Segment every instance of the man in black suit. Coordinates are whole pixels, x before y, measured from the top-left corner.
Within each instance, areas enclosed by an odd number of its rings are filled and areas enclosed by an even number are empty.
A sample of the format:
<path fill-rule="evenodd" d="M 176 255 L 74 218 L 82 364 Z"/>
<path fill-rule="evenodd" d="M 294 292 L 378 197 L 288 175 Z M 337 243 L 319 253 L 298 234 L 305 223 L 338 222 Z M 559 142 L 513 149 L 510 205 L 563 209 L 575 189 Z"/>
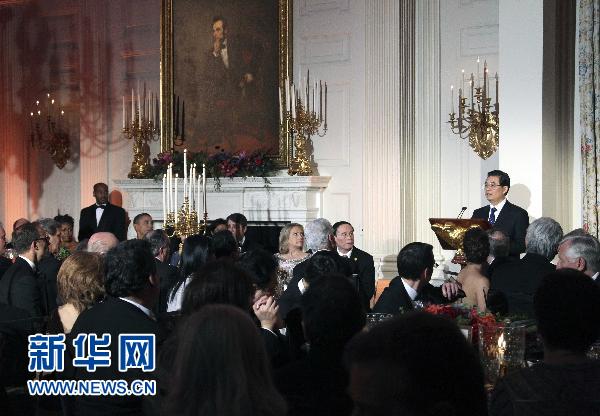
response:
<path fill-rule="evenodd" d="M 145 234 L 144 238 L 150 245 L 156 266 L 158 276 L 160 280 L 160 291 L 158 301 L 154 310 L 157 315 L 167 312 L 167 300 L 168 290 L 174 286 L 178 276 L 178 269 L 168 263 L 170 252 L 170 241 L 165 231 L 160 229 L 150 231 Z"/>
<path fill-rule="evenodd" d="M 510 238 L 510 256 L 519 257 L 519 254 L 525 251 L 525 236 L 529 221 L 527 211 L 509 202 L 506 198 L 506 196 L 510 188 L 510 177 L 505 172 L 498 170 L 493 170 L 488 173 L 484 186 L 486 198 L 491 204 L 480 208 L 473 211 L 472 219 L 483 219 L 488 220 L 491 225 L 504 232 Z"/>
<path fill-rule="evenodd" d="M 445 283 L 440 287 L 435 287 L 429 283 L 435 263 L 432 245 L 420 242 L 412 242 L 401 249 L 397 257 L 397 265 L 399 276 L 395 277 L 381 295 L 373 309 L 374 313 L 398 314 L 404 311 L 409 311 L 414 309 L 417 302 L 437 304 L 449 303 L 455 299 L 459 288 L 455 283 Z"/>
<path fill-rule="evenodd" d="M 227 221 L 228 229 L 233 235 L 237 242 L 240 248 L 240 252 L 241 254 L 254 249 L 261 248 L 263 247 L 259 244 L 246 238 L 247 224 L 247 219 L 243 214 L 239 213 L 233 213 L 227 217 Z"/>
<path fill-rule="evenodd" d="M 507 235 L 502 231 L 496 228 L 493 228 L 487 231 L 490 248 L 490 253 L 487 260 L 487 266 L 484 271 L 484 275 L 490 279 L 495 269 L 501 265 L 507 263 L 518 260 L 513 257 L 509 256 L 510 246 L 510 241 Z"/>
<path fill-rule="evenodd" d="M 144 239 L 144 237 L 149 231 L 153 230 L 153 220 L 150 214 L 146 213 L 140 213 L 135 216 L 133 220 L 133 227 L 136 233 L 136 239 Z"/>
<path fill-rule="evenodd" d="M 53 218 L 43 218 L 37 221 L 44 230 L 49 239 L 49 243 L 46 251 L 38 263 L 38 276 L 41 288 L 45 289 L 42 293 L 42 299 L 44 306 L 44 315 L 50 315 L 53 310 L 57 308 L 57 275 L 62 263 L 54 256 L 58 254 L 60 243 L 60 236 L 59 225 Z"/>
<path fill-rule="evenodd" d="M 83 312 L 76 321 L 66 343 L 68 360 L 65 356 L 65 362 L 71 362 L 76 356 L 72 342 L 81 334 L 95 334 L 100 337 L 104 334 L 110 334 L 111 338 L 110 346 L 100 349 L 110 351 L 110 365 L 106 367 L 97 367 L 95 371 L 89 371 L 83 366 L 73 367 L 73 380 L 112 380 L 123 379 L 129 382 L 136 379 L 154 379 L 154 370 L 128 367 L 125 372 L 119 370 L 120 354 L 124 352 L 119 346 L 119 334 L 157 335 L 158 325 L 151 310 L 156 302 L 159 292 L 159 283 L 153 256 L 147 241 L 135 239 L 123 242 L 106 254 L 106 274 L 105 287 L 107 298 L 102 302 Z M 127 395 L 129 396 L 75 396 L 75 415 L 120 415 L 145 414 L 149 404 L 144 396 Z"/>
<path fill-rule="evenodd" d="M 528 228 L 526 235 L 526 254 L 522 259 L 498 266 L 494 271 L 490 280 L 490 290 L 487 303 L 488 307 L 491 311 L 503 314 L 509 313 L 533 317 L 533 297 L 544 276 L 556 270 L 551 261 L 557 253 L 558 246 L 563 234 L 561 226 L 553 219 L 544 216 L 534 221 Z"/>
<path fill-rule="evenodd" d="M 2 223 L 0 221 L 0 280 L 4 274 L 12 264 L 12 263 L 8 258 L 4 257 L 6 249 L 6 233 Z"/>
<path fill-rule="evenodd" d="M 108 186 L 103 183 L 98 183 L 94 185 L 93 194 L 96 200 L 96 203 L 81 210 L 78 237 L 79 241 L 90 238 L 92 234 L 101 231 L 110 232 L 116 236 L 119 241 L 125 241 L 127 233 L 126 214 L 123 208 L 110 204 L 108 200 Z"/>
<path fill-rule="evenodd" d="M 333 226 L 333 236 L 337 249 L 337 253 L 341 256 L 349 259 L 352 269 L 352 276 L 356 279 L 355 283 L 359 292 L 363 306 L 366 312 L 370 310 L 370 301 L 373 296 L 375 289 L 375 272 L 373 256 L 366 252 L 361 250 L 354 246 L 354 228 L 349 222 L 343 221 L 338 221 Z"/>
<path fill-rule="evenodd" d="M 567 268 L 578 270 L 584 273 L 595 281 L 597 285 L 600 285 L 600 280 L 598 277 L 600 274 L 600 241 L 591 235 L 577 235 L 579 236 L 566 237 L 561 241 L 558 250 L 558 260 L 556 266 L 557 270 Z"/>
<path fill-rule="evenodd" d="M 36 223 L 28 223 L 23 225 L 14 232 L 12 239 L 13 245 L 19 256 L 2 277 L 0 281 L 0 303 L 19 308 L 27 312 L 30 317 L 39 317 L 43 315 L 42 291 L 36 273 L 36 264 L 43 255 L 48 244 L 48 238 L 42 228 Z"/>

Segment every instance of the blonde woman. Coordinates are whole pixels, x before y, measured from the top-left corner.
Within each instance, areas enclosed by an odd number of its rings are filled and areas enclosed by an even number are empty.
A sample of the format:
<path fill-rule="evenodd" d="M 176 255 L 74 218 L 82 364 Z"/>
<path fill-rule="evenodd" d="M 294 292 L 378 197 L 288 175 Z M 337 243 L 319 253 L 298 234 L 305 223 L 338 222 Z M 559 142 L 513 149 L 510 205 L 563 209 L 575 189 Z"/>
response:
<path fill-rule="evenodd" d="M 310 255 L 304 251 L 304 230 L 301 224 L 295 223 L 291 223 L 284 226 L 280 232 L 279 241 L 279 253 L 274 254 L 279 264 L 278 272 L 277 293 L 279 294 L 286 289 L 293 275 L 293 270 L 295 266 L 307 259 Z"/>
<path fill-rule="evenodd" d="M 75 252 L 65 259 L 58 273 L 57 280 L 58 295 L 63 302 L 63 305 L 54 310 L 51 314 L 47 329 L 49 333 L 69 333 L 77 317 L 84 311 L 104 298 L 104 263 L 102 258 L 99 254 L 86 252 Z"/>

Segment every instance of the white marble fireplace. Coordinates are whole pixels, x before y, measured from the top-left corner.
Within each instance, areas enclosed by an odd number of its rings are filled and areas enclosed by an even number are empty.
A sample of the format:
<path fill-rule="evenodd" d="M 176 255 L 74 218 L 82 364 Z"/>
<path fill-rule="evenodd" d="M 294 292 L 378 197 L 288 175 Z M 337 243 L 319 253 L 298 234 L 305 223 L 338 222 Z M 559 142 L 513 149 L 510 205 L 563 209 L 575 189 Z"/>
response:
<path fill-rule="evenodd" d="M 249 221 L 290 221 L 304 224 L 309 221 L 323 216 L 323 193 L 332 178 L 323 176 L 298 177 L 294 176 L 267 177 L 268 183 L 261 177 L 235 178 L 221 178 L 221 190 L 215 190 L 213 179 L 207 179 L 207 208 L 209 219 L 224 218 L 235 211 L 245 215 Z M 124 208 L 128 213 L 130 219 L 143 212 L 149 213 L 154 219 L 156 228 L 161 227 L 163 218 L 162 193 L 162 183 L 151 179 L 124 179 L 113 181 L 115 190 L 122 194 Z M 178 200 L 182 202 L 183 187 L 181 183 L 179 190 Z M 130 226 L 128 235 L 131 239 L 135 234 Z"/>

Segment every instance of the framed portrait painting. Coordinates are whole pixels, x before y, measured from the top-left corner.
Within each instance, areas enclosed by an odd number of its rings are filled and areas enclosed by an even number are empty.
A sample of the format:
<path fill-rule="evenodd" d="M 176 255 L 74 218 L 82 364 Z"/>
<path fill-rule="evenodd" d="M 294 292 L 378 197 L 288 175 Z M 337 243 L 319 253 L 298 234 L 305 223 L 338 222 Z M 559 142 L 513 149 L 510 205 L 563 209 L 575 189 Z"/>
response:
<path fill-rule="evenodd" d="M 162 102 L 161 151 L 188 149 L 194 152 L 202 151 L 211 154 L 222 150 L 230 152 L 263 151 L 273 158 L 277 166 L 284 168 L 288 166 L 292 151 L 292 142 L 287 131 L 279 126 L 279 87 L 286 77 L 292 78 L 291 0 L 162 0 L 161 25 L 161 93 Z"/>

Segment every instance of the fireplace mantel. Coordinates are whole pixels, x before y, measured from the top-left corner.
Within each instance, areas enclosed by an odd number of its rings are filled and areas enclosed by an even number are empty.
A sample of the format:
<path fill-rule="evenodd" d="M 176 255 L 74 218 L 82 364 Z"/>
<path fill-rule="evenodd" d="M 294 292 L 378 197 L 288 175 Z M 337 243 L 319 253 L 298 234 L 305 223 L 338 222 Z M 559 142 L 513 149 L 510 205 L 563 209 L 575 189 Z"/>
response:
<path fill-rule="evenodd" d="M 217 192 L 213 178 L 207 180 L 207 208 L 209 219 L 224 218 L 235 211 L 245 215 L 249 221 L 290 221 L 304 224 L 309 221 L 323 216 L 323 193 L 332 177 L 320 176 L 299 177 L 295 176 L 267 177 L 267 184 L 262 177 L 234 178 L 220 178 L 221 188 Z M 151 179 L 124 179 L 113 181 L 115 190 L 122 193 L 123 201 L 123 208 L 127 210 L 130 219 L 143 212 L 149 213 L 157 224 L 163 221 L 162 192 L 162 183 Z M 183 186 L 180 182 L 178 200 L 182 202 Z M 134 238 L 135 234 L 130 226 L 129 236 Z M 156 224 L 156 229 L 161 225 Z"/>

